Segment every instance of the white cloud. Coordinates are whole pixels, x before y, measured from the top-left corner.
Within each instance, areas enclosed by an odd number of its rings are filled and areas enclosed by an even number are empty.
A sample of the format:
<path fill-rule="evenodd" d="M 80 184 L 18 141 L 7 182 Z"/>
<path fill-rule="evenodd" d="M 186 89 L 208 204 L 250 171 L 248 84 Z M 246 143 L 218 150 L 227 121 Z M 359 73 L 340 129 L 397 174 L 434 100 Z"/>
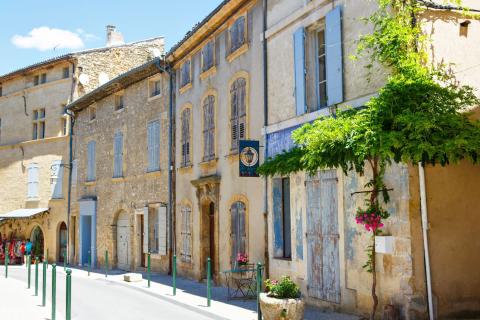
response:
<path fill-rule="evenodd" d="M 15 35 L 11 38 L 11 42 L 16 46 L 20 48 L 31 48 L 43 51 L 55 49 L 79 49 L 84 47 L 84 43 L 79 33 L 75 33 L 70 31 L 43 26 L 41 27 L 32 29 L 26 36 L 19 35 Z"/>

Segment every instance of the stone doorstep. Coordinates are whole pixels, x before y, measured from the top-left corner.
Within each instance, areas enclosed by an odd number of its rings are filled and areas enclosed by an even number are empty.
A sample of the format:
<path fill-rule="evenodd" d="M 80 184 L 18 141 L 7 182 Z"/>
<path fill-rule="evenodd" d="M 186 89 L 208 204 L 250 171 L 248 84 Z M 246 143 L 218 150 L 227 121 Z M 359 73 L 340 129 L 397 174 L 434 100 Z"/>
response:
<path fill-rule="evenodd" d="M 137 273 L 128 273 L 123 275 L 123 280 L 127 282 L 141 282 L 143 280 L 142 275 L 143 274 Z"/>

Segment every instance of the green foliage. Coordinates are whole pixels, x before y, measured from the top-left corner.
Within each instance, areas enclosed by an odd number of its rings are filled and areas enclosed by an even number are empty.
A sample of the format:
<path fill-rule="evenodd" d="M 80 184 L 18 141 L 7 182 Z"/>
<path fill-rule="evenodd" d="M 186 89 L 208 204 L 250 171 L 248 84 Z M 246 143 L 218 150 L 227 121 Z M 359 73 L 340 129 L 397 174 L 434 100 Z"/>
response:
<path fill-rule="evenodd" d="M 278 281 L 267 279 L 265 282 L 266 291 L 268 292 L 268 296 L 273 297 L 280 299 L 295 299 L 300 297 L 300 290 L 298 286 L 287 276 L 283 276 L 280 281 Z"/>

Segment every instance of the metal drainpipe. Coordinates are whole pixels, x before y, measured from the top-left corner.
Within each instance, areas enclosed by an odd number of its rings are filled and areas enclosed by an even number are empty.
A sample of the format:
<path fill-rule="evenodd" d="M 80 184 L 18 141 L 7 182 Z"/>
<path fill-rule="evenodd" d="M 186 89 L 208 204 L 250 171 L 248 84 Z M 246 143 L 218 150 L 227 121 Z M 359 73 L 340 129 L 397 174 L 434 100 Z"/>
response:
<path fill-rule="evenodd" d="M 160 71 L 166 72 L 169 76 L 169 104 L 168 115 L 169 123 L 168 146 L 168 198 L 169 230 L 169 275 L 172 271 L 172 264 L 173 254 L 175 254 L 175 246 L 173 242 L 175 238 L 174 235 L 174 218 L 172 205 L 174 198 L 172 192 L 173 188 L 172 187 L 173 182 L 172 171 L 174 170 L 174 166 L 172 162 L 173 132 L 173 74 L 172 70 L 161 65 L 161 61 L 159 58 L 156 65 Z"/>
<path fill-rule="evenodd" d="M 263 45 L 263 82 L 264 98 L 264 128 L 268 127 L 268 68 L 267 61 L 268 63 L 267 48 L 266 38 L 267 22 L 267 0 L 263 0 L 263 31 L 262 35 Z M 264 256 L 265 262 L 265 277 L 268 278 L 269 276 L 269 253 L 268 230 L 268 179 L 266 176 L 264 179 L 264 206 L 263 210 L 264 214 L 265 251 Z M 267 150 L 268 142 L 266 132 L 264 132 L 264 159 L 268 158 L 267 157 Z"/>
<path fill-rule="evenodd" d="M 428 304 L 429 314 L 429 319 L 434 320 L 434 311 L 433 307 L 431 274 L 429 253 L 428 236 L 428 219 L 427 204 L 426 193 L 425 174 L 424 165 L 420 162 L 418 163 L 419 171 L 419 183 L 420 189 L 421 211 L 423 238 L 424 254 L 427 285 Z"/>

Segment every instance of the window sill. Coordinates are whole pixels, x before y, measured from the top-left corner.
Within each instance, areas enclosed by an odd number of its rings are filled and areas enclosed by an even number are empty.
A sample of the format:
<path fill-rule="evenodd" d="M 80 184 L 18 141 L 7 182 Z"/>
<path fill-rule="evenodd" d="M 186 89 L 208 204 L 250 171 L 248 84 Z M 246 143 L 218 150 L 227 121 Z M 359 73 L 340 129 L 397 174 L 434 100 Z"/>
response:
<path fill-rule="evenodd" d="M 125 177 L 123 176 L 119 176 L 121 177 L 112 177 L 112 182 L 123 182 L 125 181 Z"/>
<path fill-rule="evenodd" d="M 91 186 L 96 184 L 96 180 L 92 180 L 90 181 L 86 181 L 84 184 L 87 186 Z"/>
<path fill-rule="evenodd" d="M 216 72 L 217 71 L 216 66 L 212 66 L 207 70 L 203 71 L 200 75 L 200 79 L 203 80 L 208 77 L 211 76 L 213 76 Z"/>
<path fill-rule="evenodd" d="M 216 165 L 217 161 L 218 163 L 218 158 L 216 157 L 210 160 L 203 161 L 198 164 L 201 166 L 207 166 Z"/>
<path fill-rule="evenodd" d="M 50 201 L 63 201 L 66 199 L 62 197 L 60 198 L 51 198 Z"/>
<path fill-rule="evenodd" d="M 291 256 L 290 258 L 280 257 L 273 257 L 274 260 L 289 262 L 293 261 L 292 260 Z"/>
<path fill-rule="evenodd" d="M 118 108 L 114 107 L 114 113 L 118 113 L 116 114 L 123 112 L 126 108 L 126 106 L 121 107 L 123 108 L 117 109 Z"/>
<path fill-rule="evenodd" d="M 192 170 L 193 166 L 192 164 L 187 164 L 189 165 L 182 166 L 178 168 L 178 171 L 183 173 Z"/>
<path fill-rule="evenodd" d="M 35 202 L 40 201 L 40 198 L 38 197 L 35 197 L 31 198 L 27 198 L 26 201 L 29 202 Z"/>
<path fill-rule="evenodd" d="M 146 171 L 145 173 L 147 176 L 156 177 L 161 175 L 161 171 L 159 168 L 158 170 Z"/>
<path fill-rule="evenodd" d="M 239 156 L 239 152 L 237 150 L 233 151 L 229 151 L 231 152 L 224 157 L 231 161 L 235 161 L 238 160 Z"/>
<path fill-rule="evenodd" d="M 153 101 L 158 99 L 162 96 L 161 93 L 153 96 L 149 96 L 147 100 L 148 102 Z"/>
<path fill-rule="evenodd" d="M 248 51 L 249 48 L 248 43 L 246 43 L 244 44 L 233 52 L 228 55 L 226 59 L 230 63 L 236 59 L 244 53 Z"/>
<path fill-rule="evenodd" d="M 186 92 L 190 89 L 192 88 L 192 83 L 190 82 L 179 89 L 179 93 L 182 94 Z"/>

